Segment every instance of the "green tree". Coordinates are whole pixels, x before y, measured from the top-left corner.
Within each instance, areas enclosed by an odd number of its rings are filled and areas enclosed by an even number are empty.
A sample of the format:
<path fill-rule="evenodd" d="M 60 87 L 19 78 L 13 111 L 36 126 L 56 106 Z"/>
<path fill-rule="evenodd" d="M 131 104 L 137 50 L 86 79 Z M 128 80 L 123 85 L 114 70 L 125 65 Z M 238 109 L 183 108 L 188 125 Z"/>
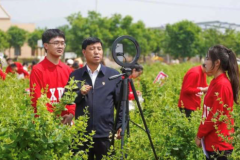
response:
<path fill-rule="evenodd" d="M 113 36 L 112 37 L 111 42 L 112 44 L 114 40 L 120 36 L 124 35 L 128 35 L 130 33 L 128 33 L 130 28 L 132 24 L 132 20 L 133 20 L 131 16 L 127 16 L 123 18 L 120 14 L 114 14 L 113 16 L 109 18 L 110 22 L 109 30 L 111 34 L 112 33 Z M 110 43 L 109 45 L 111 45 Z"/>
<path fill-rule="evenodd" d="M 115 39 L 120 36 L 127 35 L 134 37 L 138 42 L 141 48 L 141 52 L 144 56 L 150 53 L 150 52 L 158 50 L 159 38 L 158 39 L 159 34 L 158 32 L 146 28 L 145 24 L 141 20 L 133 24 L 133 19 L 131 16 L 127 16 L 123 17 L 119 14 L 115 14 L 109 18 L 100 16 L 102 15 L 93 11 L 88 12 L 88 17 L 82 17 L 81 13 L 74 14 L 66 18 L 70 24 L 70 28 L 68 33 L 72 36 L 69 37 L 70 43 L 70 49 L 75 52 L 79 55 L 83 55 L 81 53 L 82 48 L 81 47 L 82 41 L 86 38 L 91 36 L 93 37 L 97 37 L 102 40 L 103 44 L 104 51 L 110 49 Z M 125 40 L 121 42 L 124 46 L 124 52 L 129 54 L 131 56 L 135 55 L 135 46 L 129 40 Z"/>
<path fill-rule="evenodd" d="M 14 47 L 15 51 L 15 55 L 21 55 L 21 45 L 22 47 L 27 37 L 27 31 L 26 31 L 15 26 L 13 26 L 9 28 L 7 32 L 9 36 L 9 41 L 10 47 Z"/>
<path fill-rule="evenodd" d="M 9 42 L 8 44 L 9 36 L 6 34 L 8 33 L 6 33 L 1 30 L 0 31 L 0 51 L 3 51 L 9 47 Z"/>
<path fill-rule="evenodd" d="M 92 11 L 91 10 L 88 14 L 88 17 L 84 18 L 80 13 L 74 14 L 68 17 L 67 18 L 71 26 L 70 33 L 72 36 L 70 46 L 71 49 L 79 55 L 82 56 L 81 52 L 82 48 L 81 45 L 84 39 L 88 37 L 97 37 L 102 40 L 103 44 L 103 48 L 106 49 L 108 46 L 108 42 L 112 37 L 111 33 L 109 31 L 110 21 L 106 18 L 102 18 L 100 14 Z"/>
<path fill-rule="evenodd" d="M 36 29 L 36 30 L 28 35 L 28 45 L 31 47 L 32 51 L 32 55 L 36 55 L 36 50 L 38 46 L 37 45 L 37 41 L 40 40 L 43 32 L 44 31 L 40 29 Z"/>
<path fill-rule="evenodd" d="M 180 22 L 179 22 L 172 25 L 168 24 L 166 27 L 166 42 L 164 47 L 164 51 L 176 58 L 182 58 L 187 57 L 189 58 L 197 54 L 198 54 L 200 48 L 199 47 L 200 38 L 201 28 L 197 26 L 197 25 L 190 21 L 185 20 Z"/>
<path fill-rule="evenodd" d="M 130 27 L 129 35 L 135 38 L 138 42 L 140 46 L 141 50 L 141 54 L 142 54 L 144 58 L 145 56 L 148 52 L 150 48 L 149 44 L 148 46 L 149 41 L 148 43 L 149 37 L 148 39 L 149 34 L 148 36 L 148 31 L 145 26 L 145 25 L 142 21 L 138 21 L 137 23 L 132 24 L 131 29 Z"/>
<path fill-rule="evenodd" d="M 205 56 L 209 48 L 215 45 L 220 44 L 232 49 L 235 53 L 239 55 L 240 53 L 240 32 L 238 32 L 234 30 L 230 29 L 226 29 L 225 32 L 222 32 L 217 29 L 206 29 L 208 30 L 204 30 L 201 35 L 201 50 L 200 55 L 201 55 Z"/>
<path fill-rule="evenodd" d="M 239 46 L 240 42 L 240 32 L 236 32 L 235 39 L 235 46 L 233 50 L 237 55 L 240 55 L 240 44 Z"/>
<path fill-rule="evenodd" d="M 140 46 L 141 50 L 141 54 L 143 57 L 145 63 L 146 59 L 146 56 L 150 54 L 148 53 L 155 52 L 159 52 L 160 50 L 161 37 L 160 39 L 161 31 L 159 30 L 154 30 L 146 28 L 145 24 L 141 21 L 136 22 L 138 23 L 133 23 L 129 29 L 129 35 L 133 36 L 138 42 Z"/>
<path fill-rule="evenodd" d="M 64 25 L 57 28 L 60 29 L 63 33 L 64 31 L 65 36 L 65 40 L 67 45 L 66 46 L 65 51 L 71 51 L 71 47 L 70 44 L 73 39 L 73 37 L 71 33 L 70 32 L 70 26 L 68 25 Z"/>
<path fill-rule="evenodd" d="M 151 47 L 153 52 L 156 53 L 160 53 L 162 50 L 162 48 L 165 38 L 164 30 L 155 29 L 153 30 L 151 29 L 149 34 L 151 35 L 151 42 L 150 40 L 151 44 Z"/>
<path fill-rule="evenodd" d="M 209 48 L 215 45 L 220 44 L 221 44 L 221 40 L 222 34 L 219 30 L 215 29 L 207 29 L 203 31 L 202 32 L 200 38 L 200 48 L 199 55 L 202 57 L 206 56 L 207 53 Z"/>
<path fill-rule="evenodd" d="M 232 49 L 235 53 L 239 55 L 240 53 L 240 38 L 239 40 L 240 36 L 240 32 L 234 31 L 236 30 L 229 29 L 228 28 L 222 36 L 221 39 L 221 44 L 225 45 L 228 48 Z"/>

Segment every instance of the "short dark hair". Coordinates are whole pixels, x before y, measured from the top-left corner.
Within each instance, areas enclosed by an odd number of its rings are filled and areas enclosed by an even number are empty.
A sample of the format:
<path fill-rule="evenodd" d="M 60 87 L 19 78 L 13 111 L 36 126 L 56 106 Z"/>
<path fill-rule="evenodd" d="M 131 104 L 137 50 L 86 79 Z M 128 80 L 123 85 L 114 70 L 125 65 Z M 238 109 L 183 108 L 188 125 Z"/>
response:
<path fill-rule="evenodd" d="M 57 29 L 49 29 L 45 31 L 42 35 L 42 43 L 44 44 L 45 43 L 49 43 L 49 41 L 53 38 L 58 37 L 62 37 L 65 41 L 65 36 L 63 32 L 61 30 Z"/>
<path fill-rule="evenodd" d="M 8 58 L 6 59 L 7 63 L 8 61 L 12 61 L 14 59 L 10 58 Z"/>
<path fill-rule="evenodd" d="M 36 61 L 32 61 L 32 65 L 35 65 L 36 63 Z"/>
<path fill-rule="evenodd" d="M 18 66 L 14 63 L 9 66 L 12 68 L 16 68 Z"/>
<path fill-rule="evenodd" d="M 88 45 L 94 44 L 97 43 L 101 43 L 101 47 L 102 45 L 102 44 L 101 40 L 95 37 L 88 37 L 90 38 L 86 38 L 83 42 L 82 45 L 82 49 L 86 49 Z"/>
<path fill-rule="evenodd" d="M 23 66 L 27 65 L 28 67 L 28 62 L 23 62 L 22 66 L 23 64 Z"/>
<path fill-rule="evenodd" d="M 74 62 L 72 66 L 72 68 L 77 69 L 81 68 L 79 67 L 79 63 L 78 62 Z"/>
<path fill-rule="evenodd" d="M 135 65 L 130 67 L 132 69 L 134 69 L 138 72 L 143 71 L 143 66 L 142 66 L 137 63 Z"/>
<path fill-rule="evenodd" d="M 58 37 L 62 37 L 65 41 L 65 36 L 63 32 L 61 30 L 57 29 L 49 29 L 45 31 L 42 35 L 42 41 L 43 45 L 45 43 L 49 43 L 49 41 L 53 38 Z M 48 51 L 46 50 L 44 46 L 45 53 L 46 52 Z"/>

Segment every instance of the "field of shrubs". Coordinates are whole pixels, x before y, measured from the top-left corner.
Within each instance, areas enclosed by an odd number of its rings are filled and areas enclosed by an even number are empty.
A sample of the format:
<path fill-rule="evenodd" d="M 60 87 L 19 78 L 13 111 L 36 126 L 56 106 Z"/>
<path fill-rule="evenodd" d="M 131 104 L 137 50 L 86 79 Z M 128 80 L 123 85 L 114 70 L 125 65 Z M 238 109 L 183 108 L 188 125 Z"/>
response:
<path fill-rule="evenodd" d="M 43 96 L 38 105 L 38 111 L 39 117 L 35 118 L 29 95 L 25 90 L 28 86 L 30 80 L 19 80 L 14 77 L 8 76 L 6 81 L 0 80 L 0 159 L 10 160 L 13 159 L 33 159 L 31 160 L 40 159 L 48 160 L 59 159 L 65 160 L 72 159 L 87 159 L 86 151 L 81 151 L 74 157 L 70 149 L 87 141 L 91 141 L 91 135 L 85 135 L 86 129 L 87 114 L 76 121 L 73 126 L 62 125 L 60 117 L 47 111 L 45 105 L 47 98 Z M 143 111 L 157 154 L 160 159 L 173 160 L 204 160 L 204 155 L 201 148 L 197 148 L 194 141 L 201 119 L 202 110 L 195 111 L 189 121 L 179 110 L 177 106 L 183 77 L 187 70 L 193 66 L 198 65 L 189 63 L 172 65 L 164 65 L 156 63 L 154 65 L 144 65 L 144 72 L 139 79 L 134 81 L 136 89 L 141 91 L 144 101 L 142 104 Z M 127 138 L 124 150 L 120 152 L 120 141 L 116 140 L 114 154 L 110 154 L 103 159 L 119 159 L 122 152 L 127 153 L 127 159 L 140 160 L 153 160 L 154 156 L 146 133 L 131 123 L 130 124 L 130 137 Z M 240 159 L 240 105 L 235 105 L 233 115 L 235 119 L 234 151 L 232 155 L 231 159 L 236 160 Z M 160 70 L 169 75 L 163 86 L 152 83 Z M 139 111 L 136 109 L 129 112 L 131 120 L 143 127 Z M 212 78 L 208 78 L 209 83 Z"/>

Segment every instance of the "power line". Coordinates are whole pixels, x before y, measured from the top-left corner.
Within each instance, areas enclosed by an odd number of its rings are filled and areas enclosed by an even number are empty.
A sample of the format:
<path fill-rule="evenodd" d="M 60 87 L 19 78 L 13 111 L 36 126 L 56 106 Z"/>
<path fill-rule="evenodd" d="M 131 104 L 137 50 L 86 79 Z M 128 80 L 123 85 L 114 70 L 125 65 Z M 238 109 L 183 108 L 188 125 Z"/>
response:
<path fill-rule="evenodd" d="M 226 7 L 221 7 L 211 6 L 195 5 L 187 4 L 179 3 L 175 3 L 163 1 L 149 0 L 128 0 L 131 1 L 135 1 L 143 3 L 161 4 L 163 5 L 174 6 L 181 7 L 196 8 L 211 9 L 226 10 L 231 10 L 240 11 L 240 8 Z"/>
<path fill-rule="evenodd" d="M 164 1 L 152 0 L 127 0 L 130 1 L 134 1 L 142 3 L 145 3 L 158 4 L 172 6 L 180 7 L 195 8 L 210 9 L 225 10 L 236 11 L 240 11 L 240 8 L 228 7 L 222 7 L 212 6 L 196 5 L 189 4 L 179 3 L 168 2 Z M 1 2 L 5 1 L 3 2 L 16 1 L 34 1 L 32 0 L 0 0 L 0 2 Z M 98 4 L 97 0 L 96 1 L 96 11 L 97 9 L 97 2 Z M 36 1 L 38 0 L 34 0 Z"/>
<path fill-rule="evenodd" d="M 0 2 L 5 1 L 9 2 L 10 1 L 30 1 L 28 0 L 0 0 Z"/>
<path fill-rule="evenodd" d="M 0 0 L 0 2 L 7 2 L 20 1 L 18 2 L 23 1 L 35 1 L 33 0 Z"/>

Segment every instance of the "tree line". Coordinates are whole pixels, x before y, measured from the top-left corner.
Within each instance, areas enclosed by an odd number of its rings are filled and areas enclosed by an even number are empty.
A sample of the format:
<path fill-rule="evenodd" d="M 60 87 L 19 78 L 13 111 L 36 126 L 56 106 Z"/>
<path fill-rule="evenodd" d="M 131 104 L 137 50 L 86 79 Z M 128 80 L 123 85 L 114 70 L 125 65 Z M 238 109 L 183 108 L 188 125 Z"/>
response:
<path fill-rule="evenodd" d="M 104 17 L 100 14 L 90 10 L 87 17 L 83 17 L 80 12 L 73 14 L 67 17 L 68 25 L 57 27 L 65 33 L 66 37 L 66 45 L 67 43 L 66 51 L 76 52 L 78 56 L 82 56 L 81 51 L 81 44 L 84 39 L 90 36 L 99 38 L 102 40 L 104 49 L 106 51 L 111 49 L 112 44 L 117 37 L 124 35 L 129 35 L 135 38 L 138 42 L 141 48 L 141 55 L 144 57 L 151 53 L 160 54 L 168 54 L 175 58 L 189 58 L 197 55 L 201 56 L 205 56 L 208 48 L 216 44 L 222 44 L 233 50 L 236 54 L 240 55 L 240 32 L 235 30 L 227 29 L 223 32 L 215 28 L 203 30 L 193 22 L 185 20 L 172 24 L 167 24 L 164 29 L 149 28 L 141 21 L 134 22 L 132 16 L 123 16 L 119 14 L 115 14 L 110 17 Z M 28 32 L 15 26 L 11 26 L 6 32 L 0 30 L 0 51 L 3 51 L 9 48 L 20 48 L 26 41 L 31 48 L 34 53 L 37 48 L 37 40 L 41 39 L 41 35 L 45 29 L 37 29 L 31 33 Z M 124 49 L 128 50 L 130 55 L 135 54 L 130 44 L 126 43 Z"/>

